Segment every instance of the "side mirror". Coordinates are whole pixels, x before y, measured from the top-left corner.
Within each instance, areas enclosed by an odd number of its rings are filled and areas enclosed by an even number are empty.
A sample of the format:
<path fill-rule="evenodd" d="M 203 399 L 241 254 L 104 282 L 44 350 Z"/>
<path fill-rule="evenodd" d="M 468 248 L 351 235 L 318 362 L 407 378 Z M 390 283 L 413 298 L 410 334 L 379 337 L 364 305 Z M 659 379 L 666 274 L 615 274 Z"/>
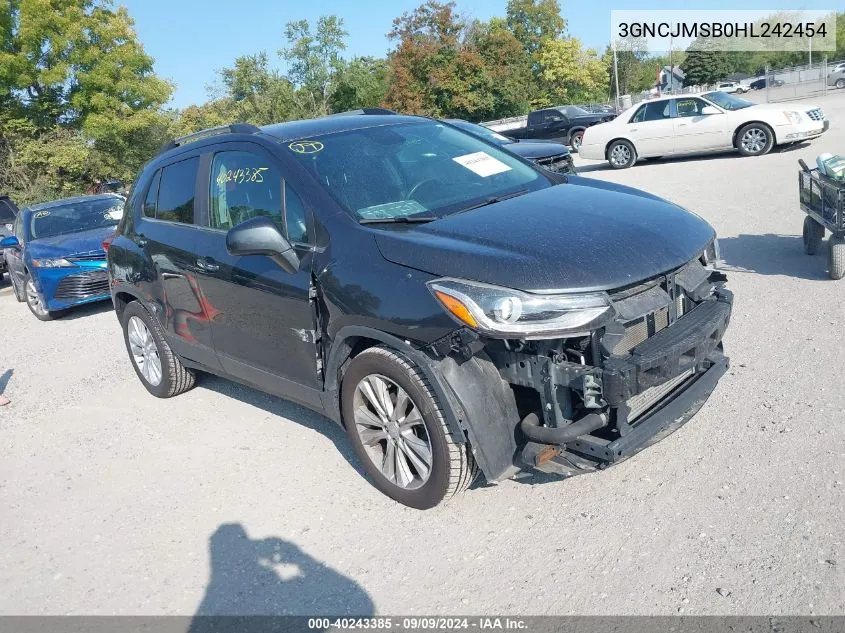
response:
<path fill-rule="evenodd" d="M 701 115 L 708 115 L 721 114 L 720 110 L 714 106 L 710 105 L 707 105 L 702 108 Z"/>
<path fill-rule="evenodd" d="M 21 246 L 17 237 L 13 235 L 3 238 L 0 242 L 0 249 L 11 248 L 17 248 Z"/>
<path fill-rule="evenodd" d="M 298 271 L 299 259 L 292 246 L 269 217 L 262 216 L 253 218 L 235 226 L 227 233 L 226 240 L 228 254 L 241 256 L 252 255 L 263 255 L 269 257 L 287 272 L 292 274 Z"/>

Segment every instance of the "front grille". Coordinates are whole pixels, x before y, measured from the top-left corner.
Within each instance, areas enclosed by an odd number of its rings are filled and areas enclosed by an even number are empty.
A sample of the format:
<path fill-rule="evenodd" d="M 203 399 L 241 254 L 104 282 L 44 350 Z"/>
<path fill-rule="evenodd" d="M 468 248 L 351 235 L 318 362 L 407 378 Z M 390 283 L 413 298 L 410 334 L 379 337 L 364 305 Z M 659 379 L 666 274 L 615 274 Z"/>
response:
<path fill-rule="evenodd" d="M 558 173 L 566 173 L 572 171 L 573 160 L 570 154 L 554 156 L 537 160 L 537 163 L 544 168 L 550 171 Z"/>
<path fill-rule="evenodd" d="M 106 270 L 71 275 L 62 279 L 57 288 L 55 295 L 55 299 L 74 300 L 83 299 L 99 295 L 107 294 L 109 290 L 108 275 Z"/>
<path fill-rule="evenodd" d="M 811 120 L 820 121 L 824 119 L 824 114 L 822 108 L 818 108 L 807 111 L 807 115 Z"/>
<path fill-rule="evenodd" d="M 694 374 L 694 369 L 690 369 L 675 378 L 671 379 L 664 383 L 650 388 L 635 396 L 628 400 L 627 404 L 629 408 L 628 418 L 628 422 L 631 423 L 648 411 L 656 404 L 666 397 Z"/>
<path fill-rule="evenodd" d="M 104 250 L 100 249 L 100 250 L 89 251 L 89 252 L 78 253 L 67 257 L 70 261 L 96 261 L 98 260 L 105 261 L 106 255 Z"/>

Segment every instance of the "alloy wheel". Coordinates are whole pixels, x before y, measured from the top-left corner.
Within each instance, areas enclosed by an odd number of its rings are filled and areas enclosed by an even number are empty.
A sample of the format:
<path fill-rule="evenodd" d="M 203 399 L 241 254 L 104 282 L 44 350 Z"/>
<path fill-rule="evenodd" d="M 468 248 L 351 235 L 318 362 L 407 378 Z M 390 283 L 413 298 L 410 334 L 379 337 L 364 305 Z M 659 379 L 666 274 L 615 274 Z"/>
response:
<path fill-rule="evenodd" d="M 44 305 L 31 278 L 27 280 L 25 288 L 26 296 L 26 300 L 32 311 L 38 315 L 42 316 L 47 314 L 47 310 Z"/>
<path fill-rule="evenodd" d="M 157 386 L 162 381 L 162 366 L 155 340 L 144 321 L 136 316 L 132 316 L 127 323 L 127 332 L 131 355 L 136 366 L 147 382 L 153 386 Z"/>
<path fill-rule="evenodd" d="M 419 409 L 405 390 L 392 380 L 380 374 L 371 374 L 364 377 L 356 387 L 353 399 L 355 429 L 367 455 L 384 477 L 394 485 L 407 490 L 417 489 L 427 482 L 432 472 L 433 460 L 432 444 Z"/>
<path fill-rule="evenodd" d="M 631 157 L 631 153 L 628 147 L 620 144 L 612 148 L 610 155 L 610 162 L 615 166 L 621 166 L 627 164 Z"/>
<path fill-rule="evenodd" d="M 765 147 L 767 143 L 767 136 L 765 132 L 758 128 L 750 128 L 743 135 L 741 141 L 742 146 L 747 152 L 756 154 L 762 151 Z"/>

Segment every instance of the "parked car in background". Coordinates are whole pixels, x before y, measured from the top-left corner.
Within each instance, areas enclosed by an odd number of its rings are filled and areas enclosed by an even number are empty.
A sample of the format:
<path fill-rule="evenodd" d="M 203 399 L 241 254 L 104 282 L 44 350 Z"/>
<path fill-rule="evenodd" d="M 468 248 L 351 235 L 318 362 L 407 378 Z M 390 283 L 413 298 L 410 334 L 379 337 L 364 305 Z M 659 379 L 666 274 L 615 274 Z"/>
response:
<path fill-rule="evenodd" d="M 59 200 L 26 207 L 18 213 L 12 234 L 1 241 L 15 295 L 19 301 L 25 301 L 33 314 L 43 322 L 61 315 L 67 309 L 82 304 L 110 298 L 103 240 L 113 232 L 123 214 L 124 199 L 114 194 L 101 194 Z"/>
<path fill-rule="evenodd" d="M 558 143 L 528 139 L 518 140 L 507 137 L 481 125 L 458 119 L 449 119 L 445 121 L 461 129 L 502 147 L 553 172 L 573 174 L 576 172 L 571 154 L 565 145 Z"/>
<path fill-rule="evenodd" d="M 845 88 L 845 70 L 837 72 L 832 73 L 828 76 L 827 85 L 838 88 Z"/>
<path fill-rule="evenodd" d="M 604 113 L 616 115 L 619 112 L 618 109 L 611 105 L 607 104 L 577 104 L 576 108 L 578 107 L 588 112 L 593 113 Z"/>
<path fill-rule="evenodd" d="M 431 119 L 396 115 L 350 115 L 256 127 L 240 124 L 177 139 L 142 170 L 107 254 L 112 297 L 130 361 L 141 383 L 152 395 L 167 399 L 193 387 L 197 369 L 230 378 L 308 406 L 344 426 L 361 464 L 379 490 L 401 503 L 425 509 L 468 488 L 480 469 L 491 482 L 510 477 L 521 469 L 537 469 L 566 476 L 600 469 L 625 459 L 682 426 L 702 406 L 728 365 L 720 343 L 730 318 L 732 300 L 723 275 L 711 269 L 719 254 L 713 229 L 703 219 L 651 194 L 607 182 L 551 173 L 454 126 Z"/>
<path fill-rule="evenodd" d="M 584 131 L 590 127 L 613 119 L 615 115 L 608 113 L 596 113 L 588 112 L 576 106 L 569 105 L 543 109 L 532 112 L 525 116 L 504 119 L 482 123 L 486 127 L 515 139 L 533 139 L 558 142 L 571 146 L 573 150 L 578 151 Z"/>
<path fill-rule="evenodd" d="M 0 197 L 0 239 L 1 239 L 13 233 L 13 225 L 18 212 L 18 209 L 14 202 L 5 194 Z M 0 280 L 7 269 L 4 254 L 4 249 L 0 247 Z"/>
<path fill-rule="evenodd" d="M 829 74 L 840 73 L 845 73 L 845 62 L 841 62 L 834 65 L 831 65 L 828 70 Z"/>
<path fill-rule="evenodd" d="M 749 87 L 754 90 L 766 89 L 767 85 L 767 78 L 765 77 L 761 77 L 750 82 Z M 780 87 L 784 85 L 783 80 L 773 79 L 768 82 L 771 87 Z"/>
<path fill-rule="evenodd" d="M 717 90 L 727 93 L 737 93 L 741 94 L 746 92 L 750 90 L 750 86 L 742 84 L 738 82 L 722 82 L 717 85 Z"/>
<path fill-rule="evenodd" d="M 806 140 L 819 136 L 828 130 L 829 123 L 820 107 L 805 103 L 789 103 L 757 104 L 721 91 L 693 95 L 664 97 L 639 104 L 622 113 L 614 121 L 587 129 L 579 153 L 584 158 L 608 161 L 613 168 L 620 169 L 630 167 L 640 158 L 723 150 L 734 148 L 745 156 L 756 156 L 768 153 L 774 146 Z"/>

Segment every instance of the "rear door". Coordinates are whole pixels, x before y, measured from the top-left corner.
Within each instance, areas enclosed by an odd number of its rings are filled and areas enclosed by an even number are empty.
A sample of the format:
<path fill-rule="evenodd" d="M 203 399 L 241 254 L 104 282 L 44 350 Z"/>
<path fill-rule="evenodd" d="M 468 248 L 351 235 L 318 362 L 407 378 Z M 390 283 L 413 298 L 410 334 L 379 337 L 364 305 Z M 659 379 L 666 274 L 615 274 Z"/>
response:
<path fill-rule="evenodd" d="M 628 126 L 629 135 L 635 146 L 638 155 L 642 157 L 667 155 L 674 152 L 674 125 L 672 118 L 671 100 L 645 102 L 632 118 Z"/>
<path fill-rule="evenodd" d="M 153 263 L 148 287 L 152 296 L 150 304 L 163 324 L 171 347 L 182 357 L 195 361 L 212 369 L 220 369 L 213 349 L 209 319 L 210 308 L 202 294 L 197 280 L 196 251 L 198 232 L 195 221 L 199 212 L 196 193 L 200 162 L 199 154 L 178 156 L 174 161 L 163 165 L 155 174 L 144 196 L 144 203 L 133 234 L 126 236 L 145 252 L 147 262 Z"/>
<path fill-rule="evenodd" d="M 215 152 L 204 159 L 208 166 L 203 182 L 203 194 L 208 198 L 206 227 L 201 233 L 197 264 L 202 292 L 214 310 L 211 320 L 213 341 L 221 366 L 228 374 L 269 391 L 305 403 L 319 404 L 319 380 L 314 314 L 310 300 L 313 220 L 280 161 L 257 143 L 225 143 L 215 146 Z M 243 221 L 259 216 L 269 216 L 294 246 L 300 258 L 300 268 L 293 274 L 286 272 L 268 256 L 232 256 L 226 249 L 226 232 Z"/>
<path fill-rule="evenodd" d="M 728 117 L 721 111 L 717 114 L 702 114 L 704 107 L 711 105 L 697 97 L 674 98 L 674 104 L 676 115 L 673 119 L 674 131 L 674 146 L 675 152 L 693 152 L 727 147 L 731 146 L 731 132 L 728 128 Z"/>

